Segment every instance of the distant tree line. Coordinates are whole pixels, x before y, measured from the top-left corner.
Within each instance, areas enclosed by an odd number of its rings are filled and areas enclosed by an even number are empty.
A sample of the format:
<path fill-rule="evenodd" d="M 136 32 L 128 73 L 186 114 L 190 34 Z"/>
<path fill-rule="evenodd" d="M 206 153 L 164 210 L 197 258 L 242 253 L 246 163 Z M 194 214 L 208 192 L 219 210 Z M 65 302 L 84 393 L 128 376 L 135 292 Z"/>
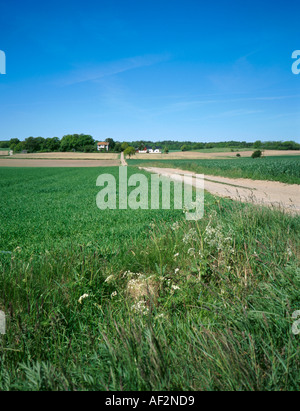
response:
<path fill-rule="evenodd" d="M 237 141 L 215 142 L 198 142 L 165 140 L 154 142 L 153 141 L 141 140 L 129 142 L 115 142 L 111 137 L 104 140 L 109 143 L 109 152 L 118 152 L 125 151 L 128 147 L 132 147 L 136 150 L 141 150 L 145 148 L 161 149 L 166 153 L 171 150 L 179 150 L 184 151 L 208 149 L 221 148 L 235 149 L 244 148 L 265 150 L 263 149 L 286 150 L 300 150 L 300 144 L 293 141 L 269 141 L 265 142 L 258 140 L 255 142 Z M 66 152 L 74 151 L 81 152 L 97 152 L 97 141 L 91 135 L 81 134 L 69 134 L 64 136 L 60 139 L 56 137 L 45 138 L 41 137 L 29 137 L 22 141 L 17 138 L 13 138 L 9 140 L 0 142 L 0 148 L 8 148 L 16 152 L 28 151 L 28 153 L 39 152 L 53 152 L 57 151 Z"/>
<path fill-rule="evenodd" d="M 12 138 L 9 142 L 9 148 L 15 152 L 19 152 L 26 151 L 29 153 L 40 152 L 53 152 L 60 151 L 64 152 L 69 151 L 73 151 L 92 152 L 96 150 L 96 143 L 92 136 L 83 134 L 75 134 L 71 135 L 67 135 L 63 136 L 61 140 L 57 137 L 48 138 L 38 137 L 29 137 L 22 141 L 17 138 Z"/>
<path fill-rule="evenodd" d="M 8 148 L 16 152 L 20 152 L 25 151 L 29 153 L 40 152 L 87 152 L 85 153 L 97 152 L 97 141 L 91 135 L 79 134 L 67 134 L 60 139 L 57 137 L 48 138 L 38 137 L 29 137 L 22 141 L 17 138 L 13 138 L 8 141 L 4 141 L 0 142 L 0 148 Z M 120 152 L 125 150 L 130 145 L 126 142 L 116 142 L 111 138 L 107 138 L 105 141 L 109 143 L 109 151 L 114 152 Z M 106 149 L 101 151 L 106 152 Z"/>

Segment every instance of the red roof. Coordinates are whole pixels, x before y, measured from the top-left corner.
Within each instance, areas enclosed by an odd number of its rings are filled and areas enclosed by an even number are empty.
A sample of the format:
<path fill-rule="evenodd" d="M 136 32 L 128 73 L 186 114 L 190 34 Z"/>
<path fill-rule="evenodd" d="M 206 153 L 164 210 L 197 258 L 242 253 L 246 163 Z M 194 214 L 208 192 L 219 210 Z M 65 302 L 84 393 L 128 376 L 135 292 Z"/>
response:
<path fill-rule="evenodd" d="M 98 142 L 97 145 L 109 145 L 109 143 L 107 142 Z"/>

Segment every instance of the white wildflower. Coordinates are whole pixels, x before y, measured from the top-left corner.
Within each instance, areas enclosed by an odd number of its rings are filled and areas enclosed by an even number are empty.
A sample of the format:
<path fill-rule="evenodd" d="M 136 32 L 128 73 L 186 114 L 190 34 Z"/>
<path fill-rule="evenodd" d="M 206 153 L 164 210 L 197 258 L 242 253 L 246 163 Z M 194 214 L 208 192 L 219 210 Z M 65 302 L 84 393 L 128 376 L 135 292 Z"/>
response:
<path fill-rule="evenodd" d="M 182 242 L 187 243 L 191 241 L 196 241 L 197 237 L 197 233 L 195 229 L 191 229 L 184 235 L 183 240 L 184 241 Z"/>
<path fill-rule="evenodd" d="M 111 298 L 114 298 L 117 294 L 117 292 L 115 291 L 111 294 Z"/>
<path fill-rule="evenodd" d="M 80 297 L 78 301 L 81 305 L 82 304 L 82 300 L 89 297 L 89 295 L 88 294 L 84 294 L 81 296 Z"/>
<path fill-rule="evenodd" d="M 129 289 L 140 288 L 142 286 L 142 282 L 137 279 L 131 279 L 128 283 L 128 287 Z"/>
<path fill-rule="evenodd" d="M 178 222 L 177 222 L 173 223 L 173 224 L 171 228 L 173 231 L 174 231 L 178 230 L 180 226 Z"/>
<path fill-rule="evenodd" d="M 149 308 L 146 305 L 145 301 L 142 300 L 142 301 L 137 302 L 136 304 L 132 305 L 132 310 L 138 313 L 145 315 L 149 312 Z"/>
<path fill-rule="evenodd" d="M 184 214 L 189 212 L 191 210 L 185 205 L 184 204 L 183 211 Z"/>
<path fill-rule="evenodd" d="M 109 283 L 114 277 L 114 275 L 109 275 L 104 282 L 105 282 Z"/>
<path fill-rule="evenodd" d="M 174 290 L 179 290 L 180 288 L 180 287 L 176 285 L 172 285 L 171 288 Z"/>

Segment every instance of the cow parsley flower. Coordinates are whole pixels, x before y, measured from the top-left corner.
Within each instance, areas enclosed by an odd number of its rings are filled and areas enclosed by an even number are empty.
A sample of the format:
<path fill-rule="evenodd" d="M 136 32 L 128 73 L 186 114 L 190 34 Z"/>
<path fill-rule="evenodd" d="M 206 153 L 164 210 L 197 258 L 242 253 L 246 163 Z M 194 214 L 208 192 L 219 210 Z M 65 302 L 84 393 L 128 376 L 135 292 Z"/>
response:
<path fill-rule="evenodd" d="M 114 275 L 109 275 L 104 282 L 105 282 L 109 283 L 114 277 Z"/>
<path fill-rule="evenodd" d="M 82 304 L 82 300 L 89 297 L 89 295 L 88 294 L 84 294 L 81 296 L 80 297 L 78 301 L 81 305 Z"/>
<path fill-rule="evenodd" d="M 177 222 L 173 223 L 173 224 L 171 228 L 173 231 L 174 231 L 178 230 L 180 226 L 178 222 Z"/>
<path fill-rule="evenodd" d="M 172 285 L 171 288 L 174 290 L 179 290 L 180 288 L 180 287 L 176 285 Z"/>
<path fill-rule="evenodd" d="M 149 309 L 146 305 L 145 301 L 141 300 L 143 301 L 138 301 L 136 304 L 132 305 L 132 310 L 143 315 L 147 315 L 149 311 Z"/>

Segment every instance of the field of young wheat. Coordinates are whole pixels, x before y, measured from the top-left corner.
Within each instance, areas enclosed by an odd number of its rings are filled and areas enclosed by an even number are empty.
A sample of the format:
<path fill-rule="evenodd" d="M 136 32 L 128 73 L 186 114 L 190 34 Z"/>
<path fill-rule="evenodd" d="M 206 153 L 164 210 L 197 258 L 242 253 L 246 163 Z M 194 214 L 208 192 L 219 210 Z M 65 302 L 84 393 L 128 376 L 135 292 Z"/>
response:
<path fill-rule="evenodd" d="M 0 309 L 6 313 L 6 334 L 0 336 L 0 390 L 297 390 L 299 386 L 299 336 L 292 333 L 292 313 L 300 308 L 300 218 L 265 208 L 205 195 L 205 216 L 200 221 L 187 221 L 182 210 L 98 210 L 95 197 L 99 191 L 95 181 L 100 173 L 111 173 L 118 179 L 118 167 L 104 169 L 86 168 L 0 169 Z M 137 171 L 135 167 L 128 167 L 129 176 Z"/>

